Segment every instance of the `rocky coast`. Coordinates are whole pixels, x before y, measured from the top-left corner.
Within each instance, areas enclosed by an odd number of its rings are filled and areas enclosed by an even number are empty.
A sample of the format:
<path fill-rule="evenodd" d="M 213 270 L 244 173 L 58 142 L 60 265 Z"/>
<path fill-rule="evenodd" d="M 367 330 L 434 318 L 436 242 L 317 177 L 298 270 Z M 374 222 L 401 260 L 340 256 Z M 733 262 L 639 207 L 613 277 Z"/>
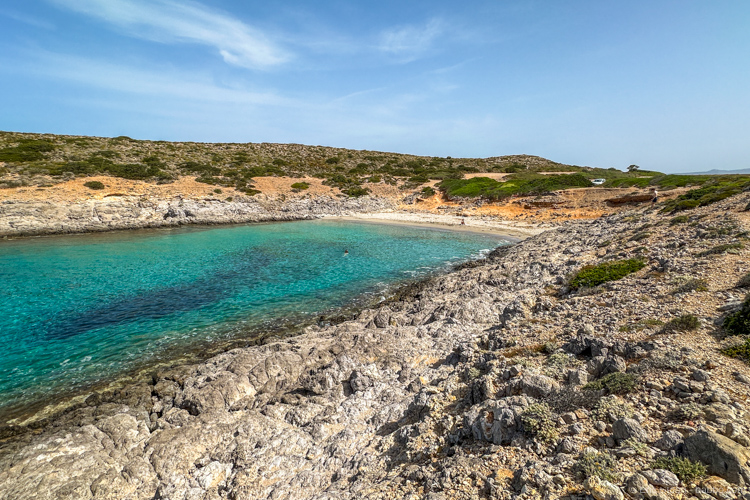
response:
<path fill-rule="evenodd" d="M 43 425 L 8 429 L 0 446 L 0 499 L 37 498 L 115 499 L 396 498 L 473 498 L 717 499 L 750 498 L 750 366 L 719 352 L 737 340 L 722 337 L 722 319 L 740 309 L 749 282 L 745 241 L 750 230 L 749 195 L 745 193 L 673 217 L 648 207 L 583 221 L 568 221 L 443 275 L 401 290 L 395 297 L 346 321 L 330 326 L 311 326 L 296 337 L 267 339 L 263 345 L 230 350 L 201 363 L 159 370 L 139 383 L 94 395 Z M 595 287 L 571 287 L 570 277 L 585 265 L 631 259 L 644 263 L 637 272 Z M 142 209 L 153 222 L 198 219 L 199 207 L 173 204 L 174 218 L 167 207 Z M 341 205 L 340 211 L 366 212 L 377 208 Z M 332 210 L 307 207 L 311 216 Z"/>

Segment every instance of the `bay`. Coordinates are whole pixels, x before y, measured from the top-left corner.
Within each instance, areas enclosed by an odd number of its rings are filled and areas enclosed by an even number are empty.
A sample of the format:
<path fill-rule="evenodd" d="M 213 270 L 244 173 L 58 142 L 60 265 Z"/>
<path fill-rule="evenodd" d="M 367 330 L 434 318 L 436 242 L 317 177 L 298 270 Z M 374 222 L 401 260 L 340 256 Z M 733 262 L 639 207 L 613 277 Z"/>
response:
<path fill-rule="evenodd" d="M 282 328 L 289 330 L 309 323 L 323 313 L 377 301 L 389 288 L 447 270 L 453 264 L 475 258 L 508 241 L 497 235 L 408 226 L 359 223 L 334 219 L 265 224 L 149 230 L 0 241 L 0 411 L 21 408 L 113 380 L 127 372 L 190 353 L 198 356 L 223 342 L 251 337 Z"/>

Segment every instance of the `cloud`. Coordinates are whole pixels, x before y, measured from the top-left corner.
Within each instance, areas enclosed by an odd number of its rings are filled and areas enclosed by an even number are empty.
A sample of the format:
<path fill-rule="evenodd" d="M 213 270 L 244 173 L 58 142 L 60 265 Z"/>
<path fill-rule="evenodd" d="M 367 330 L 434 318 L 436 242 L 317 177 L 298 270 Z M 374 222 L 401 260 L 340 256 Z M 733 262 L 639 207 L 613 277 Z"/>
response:
<path fill-rule="evenodd" d="M 0 10 L 0 16 L 7 17 L 16 21 L 20 22 L 39 28 L 51 30 L 56 28 L 54 25 L 44 20 L 39 19 L 35 17 L 30 16 L 12 11 Z"/>
<path fill-rule="evenodd" d="M 444 23 L 437 19 L 433 19 L 423 26 L 408 25 L 389 29 L 383 32 L 380 37 L 379 49 L 384 52 L 398 57 L 402 62 L 409 62 L 416 59 L 431 48 L 435 40 L 444 33 Z"/>
<path fill-rule="evenodd" d="M 229 85 L 219 85 L 207 77 L 194 72 L 185 72 L 163 67 L 143 68 L 124 65 L 108 61 L 46 51 L 25 51 L 23 63 L 16 61 L 6 64 L 4 60 L 0 59 L 8 73 L 31 74 L 57 80 L 68 81 L 88 87 L 125 94 L 151 96 L 173 101 L 219 103 L 243 105 L 256 105 L 293 106 L 292 102 L 273 91 L 259 91 L 243 88 L 243 84 Z"/>
<path fill-rule="evenodd" d="M 260 69 L 278 65 L 288 61 L 291 56 L 258 30 L 227 14 L 210 9 L 202 4 L 190 1 L 153 0 L 50 0 L 64 7 L 105 21 L 118 27 L 128 35 L 164 43 L 194 43 L 213 47 L 228 64 L 253 69 Z"/>

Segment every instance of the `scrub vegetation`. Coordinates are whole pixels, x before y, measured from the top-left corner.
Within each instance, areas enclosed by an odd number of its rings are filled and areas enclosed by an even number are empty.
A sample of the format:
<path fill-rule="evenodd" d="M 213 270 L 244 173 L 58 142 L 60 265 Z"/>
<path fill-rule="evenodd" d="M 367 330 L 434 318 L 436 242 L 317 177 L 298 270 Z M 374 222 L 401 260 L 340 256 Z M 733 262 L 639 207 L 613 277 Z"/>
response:
<path fill-rule="evenodd" d="M 535 195 L 563 189 L 594 187 L 591 179 L 605 179 L 600 188 L 629 187 L 668 189 L 693 186 L 696 188 L 662 205 L 665 211 L 676 212 L 712 203 L 750 187 L 750 176 L 666 175 L 659 172 L 637 169 L 626 171 L 568 165 L 529 155 L 516 155 L 482 158 L 433 157 L 293 144 L 249 143 L 214 143 L 143 141 L 124 136 L 110 138 L 0 132 L 0 187 L 46 186 L 75 178 L 101 175 L 158 183 L 170 183 L 185 175 L 195 177 L 197 181 L 220 187 L 230 187 L 250 195 L 258 193 L 253 180 L 257 177 L 282 176 L 297 178 L 312 176 L 350 196 L 361 196 L 370 192 L 369 184 L 387 183 L 405 190 L 422 189 L 426 196 L 440 190 L 447 198 L 501 200 L 516 195 Z M 508 174 L 498 179 L 475 174 Z M 424 190 L 424 184 L 436 181 L 438 186 Z"/>

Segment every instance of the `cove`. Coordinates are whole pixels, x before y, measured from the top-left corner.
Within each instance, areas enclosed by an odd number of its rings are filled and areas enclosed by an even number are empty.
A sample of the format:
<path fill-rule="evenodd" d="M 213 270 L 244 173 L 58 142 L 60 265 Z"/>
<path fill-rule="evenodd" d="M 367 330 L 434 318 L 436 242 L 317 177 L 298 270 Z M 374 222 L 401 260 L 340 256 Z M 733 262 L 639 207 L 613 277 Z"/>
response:
<path fill-rule="evenodd" d="M 392 287 L 447 270 L 454 264 L 471 259 L 508 241 L 497 235 L 408 226 L 332 220 L 320 220 L 248 225 L 149 230 L 2 241 L 0 245 L 0 414 L 6 418 L 13 411 L 109 381 L 123 374 L 192 352 L 201 353 L 222 342 L 252 337 L 280 327 L 293 328 L 310 323 L 321 314 L 374 301 Z"/>

